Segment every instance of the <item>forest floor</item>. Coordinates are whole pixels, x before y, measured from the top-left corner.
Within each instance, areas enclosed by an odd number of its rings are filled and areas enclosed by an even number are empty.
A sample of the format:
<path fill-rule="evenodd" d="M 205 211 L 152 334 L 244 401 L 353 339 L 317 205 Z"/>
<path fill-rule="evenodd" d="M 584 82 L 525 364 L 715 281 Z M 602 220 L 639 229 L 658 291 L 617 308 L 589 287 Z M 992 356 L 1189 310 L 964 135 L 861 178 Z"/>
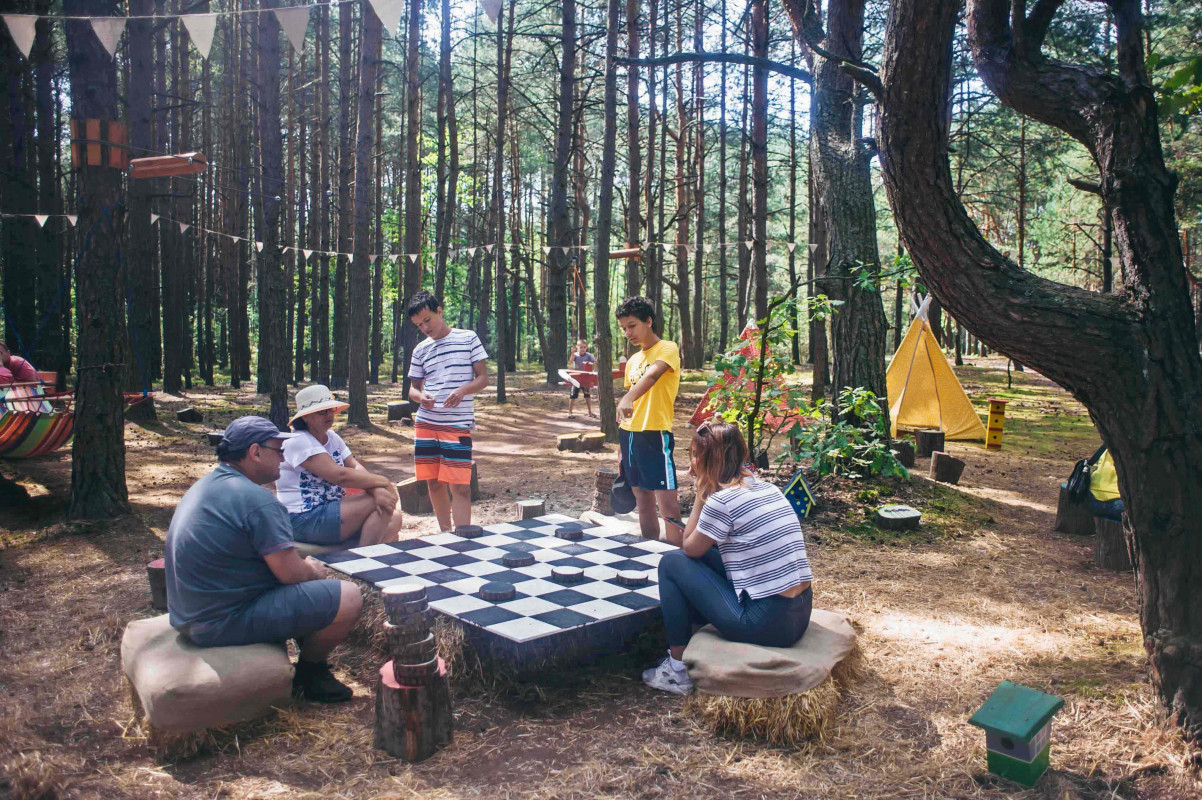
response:
<path fill-rule="evenodd" d="M 204 389 L 156 398 L 162 423 L 126 426 L 128 483 L 134 514 L 107 524 L 74 524 L 62 518 L 70 479 L 70 453 L 0 464 L 34 496 L 27 506 L 0 510 L 0 798 L 297 798 L 687 798 L 742 797 L 867 798 L 1185 798 L 1202 794 L 1202 759 L 1166 722 L 1147 679 L 1133 576 L 1094 568 L 1090 540 L 1051 532 L 1059 482 L 1098 442 L 1087 415 L 1071 397 L 1036 373 L 1015 373 L 1009 389 L 1004 361 L 979 360 L 957 372 L 981 413 L 988 396 L 1008 397 L 1004 450 L 987 452 L 980 443 L 948 444 L 968 465 L 958 488 L 931 484 L 921 458 L 910 480 L 865 484 L 829 479 L 813 488 L 821 508 L 805 528 L 815 575 L 815 605 L 849 614 L 861 631 L 867 675 L 849 689 L 825 738 L 794 750 L 718 738 L 681 713 L 682 699 L 645 689 L 638 677 L 652 655 L 646 651 L 530 686 L 457 687 L 454 744 L 415 767 L 372 749 L 373 686 L 381 655 L 362 642 L 336 653 L 335 670 L 357 692 L 353 703 L 335 707 L 296 705 L 222 736 L 191 757 L 162 758 L 154 753 L 134 716 L 118 661 L 121 632 L 129 620 L 151 615 L 144 565 L 159 555 L 175 502 L 214 462 L 202 434 L 266 402 L 248 390 Z M 510 403 L 478 400 L 477 454 L 484 498 L 474 506 L 474 522 L 512 520 L 515 499 L 545 495 L 549 510 L 577 516 L 590 505 L 594 468 L 616 461 L 615 448 L 582 456 L 555 451 L 555 434 L 590 427 L 580 403 L 575 421 L 566 419 L 566 391 L 546 389 L 535 371 L 508 376 Z M 1001 679 L 1013 679 L 1066 698 L 1053 726 L 1051 771 L 1029 792 L 993 778 L 985 771 L 984 734 L 965 722 Z M 399 480 L 412 475 L 412 428 L 382 422 L 372 429 L 342 431 L 357 458 Z M 915 534 L 888 534 L 867 523 L 867 514 L 885 499 L 906 501 L 924 512 L 924 526 Z M 684 460 L 690 433 L 684 424 L 705 387 L 702 373 L 686 374 L 677 411 L 678 464 Z M 407 517 L 403 538 L 436 532 L 433 516 Z M 400 388 L 386 385 L 372 388 L 371 405 L 376 420 Z M 180 425 L 172 412 L 188 404 L 205 412 L 205 425 Z"/>

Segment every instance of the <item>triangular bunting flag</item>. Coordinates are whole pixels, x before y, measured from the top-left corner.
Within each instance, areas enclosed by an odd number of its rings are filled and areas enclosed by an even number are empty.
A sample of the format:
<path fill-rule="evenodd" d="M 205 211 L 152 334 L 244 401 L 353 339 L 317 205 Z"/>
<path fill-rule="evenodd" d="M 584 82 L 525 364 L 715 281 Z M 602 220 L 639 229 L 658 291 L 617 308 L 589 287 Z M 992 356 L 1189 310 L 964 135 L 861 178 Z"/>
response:
<path fill-rule="evenodd" d="M 185 233 L 192 225 L 185 223 L 180 222 L 182 223 L 178 223 L 181 234 Z"/>
<path fill-rule="evenodd" d="M 112 58 L 114 56 L 121 36 L 127 22 L 127 17 L 92 17 L 90 21 L 93 29 L 101 43 Z"/>
<path fill-rule="evenodd" d="M 818 247 L 818 243 L 810 243 L 808 247 L 811 255 L 815 252 Z"/>
<path fill-rule="evenodd" d="M 23 56 L 28 60 L 35 38 L 35 27 L 38 17 L 34 15 L 18 14 L 3 14 L 3 18 L 13 39 Z"/>
<path fill-rule="evenodd" d="M 50 215 L 38 214 L 33 214 L 34 217 L 38 224 L 39 228 L 43 228 L 49 216 Z"/>
<path fill-rule="evenodd" d="M 495 246 L 495 242 L 494 244 L 491 244 L 485 245 L 485 248 L 490 255 L 492 253 Z"/>
<path fill-rule="evenodd" d="M 542 250 L 545 256 L 550 254 L 550 252 L 552 248 L 548 246 L 543 246 Z"/>
<path fill-rule="evenodd" d="M 150 225 L 153 225 L 159 220 L 160 216 L 159 214 L 151 213 L 150 216 Z"/>
<path fill-rule="evenodd" d="M 454 248 L 450 248 L 448 251 L 448 257 L 450 260 L 454 260 L 456 256 L 458 251 Z"/>
<path fill-rule="evenodd" d="M 264 248 L 264 244 L 257 240 L 254 244 L 256 251 L 261 253 Z"/>
<path fill-rule="evenodd" d="M 503 2 L 503 0 L 481 0 L 481 4 L 486 14 L 491 22 L 496 23 L 498 19 Z"/>
<path fill-rule="evenodd" d="M 77 223 L 78 217 L 77 215 L 65 215 L 68 221 L 72 227 L 75 227 Z"/>
<path fill-rule="evenodd" d="M 652 243 L 648 240 L 643 242 L 642 243 L 642 248 L 644 249 L 648 249 L 650 248 Z"/>
<path fill-rule="evenodd" d="M 298 55 L 302 52 L 309 15 L 309 6 L 297 6 L 299 7 L 274 9 L 274 13 Z"/>
<path fill-rule="evenodd" d="M 373 264 L 373 266 L 376 262 L 379 256 L 375 254 L 369 256 L 369 263 Z"/>
<path fill-rule="evenodd" d="M 791 254 L 795 251 L 796 246 L 797 246 L 795 242 L 788 242 L 787 245 L 788 252 Z"/>
<path fill-rule="evenodd" d="M 208 59 L 212 44 L 218 15 L 210 13 L 211 14 L 189 14 L 181 15 L 180 19 L 188 33 L 195 47 L 203 59 Z"/>
<path fill-rule="evenodd" d="M 407 254 L 407 256 L 413 264 L 417 264 L 420 254 Z"/>
<path fill-rule="evenodd" d="M 755 243 L 754 240 L 747 240 L 743 242 L 748 251 L 753 249 Z"/>
<path fill-rule="evenodd" d="M 380 21 L 384 30 L 391 34 L 399 32 L 399 24 L 404 8 L 404 0 L 369 0 L 371 7 Z"/>
<path fill-rule="evenodd" d="M 563 255 L 567 255 L 570 249 L 572 249 L 571 247 L 567 246 L 561 246 L 561 251 Z"/>
<path fill-rule="evenodd" d="M 705 244 L 703 247 L 706 254 L 712 253 L 714 246 L 713 244 Z"/>
<path fill-rule="evenodd" d="M 310 258 L 314 251 L 310 249 L 302 249 L 303 256 L 306 261 Z"/>
<path fill-rule="evenodd" d="M 475 254 L 478 249 L 477 247 L 470 247 L 466 249 L 470 258 L 474 258 Z"/>

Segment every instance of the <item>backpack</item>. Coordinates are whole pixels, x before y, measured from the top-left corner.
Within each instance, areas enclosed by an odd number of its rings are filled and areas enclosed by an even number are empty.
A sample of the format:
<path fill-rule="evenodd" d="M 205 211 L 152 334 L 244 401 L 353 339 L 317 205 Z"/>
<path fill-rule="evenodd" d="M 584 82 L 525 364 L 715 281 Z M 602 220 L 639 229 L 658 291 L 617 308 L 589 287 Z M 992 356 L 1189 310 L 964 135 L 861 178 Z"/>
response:
<path fill-rule="evenodd" d="M 1107 448 L 1104 444 L 1089 459 L 1082 459 L 1076 463 L 1066 485 L 1070 498 L 1075 502 L 1083 502 L 1089 493 L 1091 468 L 1100 458 Z"/>

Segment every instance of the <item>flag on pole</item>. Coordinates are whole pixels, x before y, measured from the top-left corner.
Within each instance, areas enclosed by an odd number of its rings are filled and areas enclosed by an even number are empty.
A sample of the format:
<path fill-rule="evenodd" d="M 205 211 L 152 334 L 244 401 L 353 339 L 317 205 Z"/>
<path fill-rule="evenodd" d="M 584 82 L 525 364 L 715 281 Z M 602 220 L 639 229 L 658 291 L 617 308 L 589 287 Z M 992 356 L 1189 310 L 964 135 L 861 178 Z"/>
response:
<path fill-rule="evenodd" d="M 291 8 L 278 8 L 273 10 L 276 17 L 298 55 L 302 53 L 309 15 L 310 6 L 300 6 Z"/>
<path fill-rule="evenodd" d="M 35 40 L 37 16 L 24 14 L 3 14 L 3 18 L 13 39 L 23 56 L 28 59 L 30 55 L 32 46 Z"/>
<path fill-rule="evenodd" d="M 180 19 L 188 33 L 196 49 L 204 60 L 208 59 L 213 41 L 218 14 L 208 13 L 204 14 L 189 14 L 181 15 Z"/>
<path fill-rule="evenodd" d="M 111 57 L 114 57 L 121 35 L 125 29 L 127 17 L 94 17 L 90 19 L 91 25 L 99 40 Z"/>

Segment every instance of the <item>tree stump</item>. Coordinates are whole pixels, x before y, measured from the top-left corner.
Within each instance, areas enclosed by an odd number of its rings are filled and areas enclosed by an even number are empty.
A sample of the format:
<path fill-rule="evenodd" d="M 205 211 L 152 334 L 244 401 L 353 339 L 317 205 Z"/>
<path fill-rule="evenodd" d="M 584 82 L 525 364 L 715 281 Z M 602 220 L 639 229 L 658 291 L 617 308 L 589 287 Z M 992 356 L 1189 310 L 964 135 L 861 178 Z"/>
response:
<path fill-rule="evenodd" d="M 952 456 L 946 452 L 936 451 L 931 454 L 931 460 L 929 476 L 932 480 L 945 483 L 957 484 L 965 468 L 965 462 Z"/>
<path fill-rule="evenodd" d="M 410 402 L 406 401 L 402 402 L 391 402 L 387 404 L 387 421 L 395 421 L 407 419 L 411 419 L 413 411 Z"/>
<path fill-rule="evenodd" d="M 165 559 L 159 558 L 149 563 L 146 568 L 150 587 L 152 608 L 158 611 L 168 611 L 167 591 L 165 569 Z"/>
<path fill-rule="evenodd" d="M 915 448 L 912 442 L 900 440 L 894 440 L 892 444 L 892 448 L 895 453 L 898 460 L 903 466 L 909 469 L 914 467 L 915 459 Z"/>
<path fill-rule="evenodd" d="M 1058 532 L 1077 535 L 1093 535 L 1095 531 L 1094 518 L 1087 509 L 1084 503 L 1075 501 L 1067 490 L 1067 483 L 1061 482 L 1059 492 L 1059 497 L 1054 528 Z"/>
<path fill-rule="evenodd" d="M 517 510 L 520 521 L 546 515 L 546 501 L 542 499 L 517 500 Z"/>
<path fill-rule="evenodd" d="M 878 508 L 874 516 L 875 522 L 881 527 L 888 530 L 899 530 L 918 529 L 921 519 L 921 513 L 909 506 L 898 504 L 892 504 Z"/>
<path fill-rule="evenodd" d="M 397 484 L 397 488 L 402 510 L 405 514 L 431 514 L 433 510 L 429 497 L 426 481 L 410 478 Z"/>
<path fill-rule="evenodd" d="M 925 458 L 929 457 L 933 452 L 942 451 L 944 447 L 944 431 L 933 429 L 922 429 L 915 432 L 915 443 L 916 457 Z"/>
<path fill-rule="evenodd" d="M 175 413 L 178 421 L 186 423 L 199 423 L 203 421 L 203 415 L 198 411 L 190 407 L 179 410 Z"/>
<path fill-rule="evenodd" d="M 124 420 L 134 422 L 146 422 L 157 421 L 157 416 L 153 396 L 146 395 L 127 404 L 124 409 Z"/>
<path fill-rule="evenodd" d="M 601 449 L 605 443 L 606 439 L 604 432 L 597 431 L 585 433 L 580 436 L 578 446 L 580 451 L 597 451 Z"/>
<path fill-rule="evenodd" d="M 374 746 L 392 756 L 412 763 L 424 760 L 451 743 L 453 735 L 453 715 L 445 663 L 440 657 L 437 661 L 437 674 L 430 676 L 424 685 L 408 686 L 397 681 L 392 660 L 380 668 L 375 708 Z"/>
<path fill-rule="evenodd" d="M 1133 571 L 1133 565 L 1131 561 L 1123 523 L 1098 516 L 1095 520 L 1095 531 L 1094 556 L 1096 565 L 1105 569 L 1120 572 L 1128 572 Z"/>
<path fill-rule="evenodd" d="M 224 435 L 223 431 L 219 432 L 209 432 L 206 434 L 207 438 L 207 442 L 209 446 L 214 447 L 218 446 L 222 440 Z"/>
<path fill-rule="evenodd" d="M 579 441 L 580 433 L 568 433 L 566 434 L 561 434 L 557 436 L 557 450 L 562 451 L 575 451 Z"/>

